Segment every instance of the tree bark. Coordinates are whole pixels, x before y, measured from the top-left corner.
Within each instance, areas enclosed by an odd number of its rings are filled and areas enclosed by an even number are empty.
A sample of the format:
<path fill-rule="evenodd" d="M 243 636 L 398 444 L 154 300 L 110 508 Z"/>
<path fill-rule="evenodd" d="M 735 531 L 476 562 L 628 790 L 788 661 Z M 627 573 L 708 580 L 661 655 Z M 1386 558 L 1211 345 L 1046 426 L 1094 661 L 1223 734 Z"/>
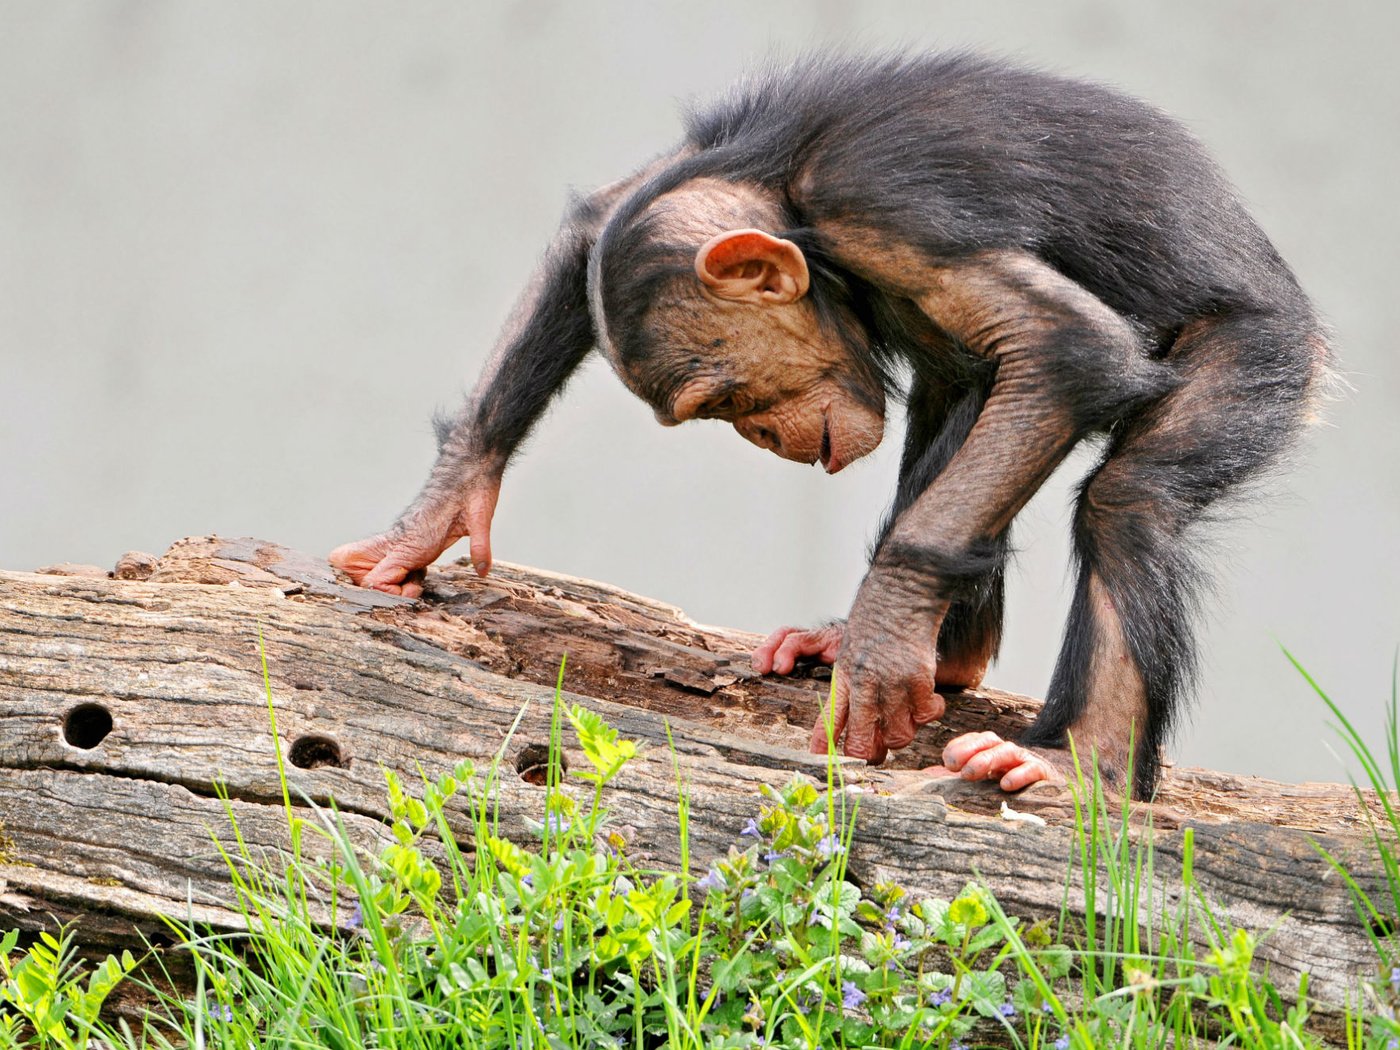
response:
<path fill-rule="evenodd" d="M 548 729 L 559 659 L 567 651 L 566 700 L 591 706 L 646 749 L 610 787 L 607 803 L 637 865 L 679 863 L 676 764 L 691 800 L 690 857 L 701 868 L 726 851 L 756 808 L 760 784 L 781 785 L 797 770 L 825 782 L 826 762 L 805 752 L 807 735 L 829 686 L 829 669 L 807 667 L 791 678 L 757 677 L 748 666 L 755 635 L 696 625 L 674 607 L 589 581 L 500 564 L 485 581 L 458 565 L 431 572 L 423 602 L 345 587 L 325 563 L 265 542 L 208 537 L 177 542 L 162 558 L 124 557 L 115 574 L 67 565 L 42 574 L 0 573 L 0 926 L 36 930 L 71 920 L 87 949 L 139 947 L 141 935 L 169 942 L 159 916 L 193 917 L 221 929 L 240 926 L 215 838 L 228 839 L 230 812 L 253 850 L 284 848 L 287 836 L 275 755 L 284 753 L 295 806 L 334 801 L 353 833 L 367 843 L 387 839 L 382 767 L 432 777 L 467 757 L 482 767 L 503 752 L 498 804 L 504 833 L 526 845 L 536 840 L 525 819 L 542 817 L 545 790 L 529 772 Z M 1194 828 L 1196 879 L 1220 917 L 1266 936 L 1258 954 L 1285 993 L 1308 971 L 1312 997 L 1340 1005 L 1376 962 L 1344 886 L 1315 848 L 1343 856 L 1364 886 L 1380 886 L 1364 814 L 1350 787 L 1287 784 L 1197 769 L 1170 768 L 1156 804 L 1134 806 L 1134 823 L 1154 828 L 1156 910 L 1178 900 L 1183 829 Z M 948 717 L 881 768 L 843 761 L 844 790 L 861 798 L 849 874 L 862 885 L 891 879 L 918 895 L 953 896 L 971 879 L 983 879 L 1010 913 L 1030 920 L 1059 913 L 1076 832 L 1070 793 L 1042 785 L 1012 798 L 991 787 L 920 774 L 952 734 L 985 727 L 1012 736 L 1032 718 L 1037 701 L 985 688 L 950 695 Z M 279 737 L 273 741 L 258 649 L 262 632 Z M 1002 813 L 1003 802 L 1044 824 Z M 1075 875 L 1068 903 L 1083 907 Z M 583 762 L 566 739 L 565 760 Z"/>

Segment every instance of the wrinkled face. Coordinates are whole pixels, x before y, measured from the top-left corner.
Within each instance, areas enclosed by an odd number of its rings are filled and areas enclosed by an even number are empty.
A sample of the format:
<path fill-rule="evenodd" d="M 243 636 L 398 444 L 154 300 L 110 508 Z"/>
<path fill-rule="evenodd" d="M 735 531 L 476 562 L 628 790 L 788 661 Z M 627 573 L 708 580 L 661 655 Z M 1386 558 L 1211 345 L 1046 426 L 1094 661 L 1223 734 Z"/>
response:
<path fill-rule="evenodd" d="M 745 439 L 784 458 L 808 464 L 819 463 L 830 474 L 874 450 L 883 435 L 885 395 L 878 382 L 865 376 L 842 339 L 821 325 L 811 304 L 804 299 L 780 304 L 726 300 L 695 284 L 683 286 L 654 304 L 647 317 L 648 341 L 654 349 L 650 360 L 628 369 L 622 378 L 652 405 L 659 422 L 670 426 L 693 419 L 720 419 L 731 423 Z"/>

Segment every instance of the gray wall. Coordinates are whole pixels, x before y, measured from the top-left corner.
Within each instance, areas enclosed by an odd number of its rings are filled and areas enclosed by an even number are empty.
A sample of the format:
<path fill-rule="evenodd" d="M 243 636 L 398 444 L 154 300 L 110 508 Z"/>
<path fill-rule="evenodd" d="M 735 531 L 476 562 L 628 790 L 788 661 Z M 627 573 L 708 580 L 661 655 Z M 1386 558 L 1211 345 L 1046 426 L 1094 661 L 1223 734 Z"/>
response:
<path fill-rule="evenodd" d="M 156 551 L 185 533 L 255 534 L 316 552 L 384 526 L 416 490 L 431 460 L 430 411 L 457 402 L 556 221 L 568 187 L 608 182 L 675 138 L 677 101 L 714 93 L 757 58 L 827 44 L 983 47 L 1124 86 L 1183 118 L 1213 148 L 1331 321 L 1353 389 L 1312 438 L 1283 495 L 1222 535 L 1220 601 L 1205 631 L 1207 677 L 1180 760 L 1288 778 L 1337 778 L 1323 711 L 1278 650 L 1287 644 L 1377 740 L 1400 626 L 1399 368 L 1394 348 L 1398 266 L 1396 5 L 1013 3 L 512 4 L 0 2 L 0 10 L 0 566 L 22 568 L 65 559 L 109 564 L 128 547 Z M 614 582 L 680 604 L 698 619 L 756 629 L 844 614 L 863 569 L 863 551 L 892 485 L 896 442 L 834 479 L 760 453 L 717 424 L 662 431 L 597 361 L 573 385 L 508 477 L 495 531 L 496 556 Z M 1067 489 L 1088 461 L 1078 457 L 1022 515 L 1005 654 L 992 682 L 1031 693 L 1044 690 L 1066 602 Z"/>

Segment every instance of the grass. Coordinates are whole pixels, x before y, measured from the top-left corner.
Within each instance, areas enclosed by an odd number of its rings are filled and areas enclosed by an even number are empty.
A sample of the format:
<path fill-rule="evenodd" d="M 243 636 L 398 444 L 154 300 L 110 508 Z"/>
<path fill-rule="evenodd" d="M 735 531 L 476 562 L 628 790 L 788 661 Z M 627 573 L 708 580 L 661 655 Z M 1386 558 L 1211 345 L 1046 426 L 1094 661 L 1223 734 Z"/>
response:
<path fill-rule="evenodd" d="M 557 754 L 567 727 L 587 761 L 566 782 L 552 760 L 532 849 L 501 837 L 495 791 L 499 759 L 482 771 L 468 764 L 412 785 L 385 771 L 391 823 L 377 848 L 358 846 L 334 808 L 294 807 L 282 773 L 290 849 L 277 859 L 255 854 L 237 832 L 220 845 L 247 933 L 217 932 L 172 917 L 169 924 L 194 971 L 193 993 L 175 994 L 159 972 L 160 958 L 113 957 L 92 968 L 79 962 L 70 930 L 44 935 L 22 950 L 14 932 L 0 940 L 0 1047 L 83 1049 L 90 1047 L 568 1048 L 891 1047 L 1171 1047 L 1221 1044 L 1252 1048 L 1321 1046 L 1310 1031 L 1306 980 L 1284 997 L 1255 963 L 1258 935 L 1222 922 L 1194 879 L 1194 843 L 1187 829 L 1179 895 L 1163 900 L 1149 835 L 1129 835 L 1126 804 L 1111 803 L 1093 769 L 1077 776 L 1075 848 L 1067 862 L 1065 903 L 1059 915 L 1029 923 L 1011 915 L 976 881 L 951 900 L 916 898 L 893 883 L 858 889 L 844 875 L 856 814 L 833 761 L 823 785 L 799 777 L 764 794 L 727 853 L 691 875 L 686 784 L 676 763 L 681 862 L 675 871 L 638 868 L 608 816 L 608 786 L 639 750 L 592 711 L 565 705 L 556 689 L 550 745 Z M 1396 952 L 1384 920 L 1400 911 L 1399 819 L 1389 793 L 1400 773 L 1393 694 L 1388 768 L 1378 763 L 1329 699 L 1370 786 L 1382 794 L 1386 825 L 1373 825 L 1390 896 L 1377 902 L 1332 857 L 1372 934 L 1382 979 L 1359 990 L 1348 1014 L 1349 1047 L 1395 1047 Z M 102 1003 L 123 980 L 143 983 L 154 1004 L 139 1031 L 103 1018 Z M 450 825 L 448 813 L 469 813 L 470 834 Z"/>

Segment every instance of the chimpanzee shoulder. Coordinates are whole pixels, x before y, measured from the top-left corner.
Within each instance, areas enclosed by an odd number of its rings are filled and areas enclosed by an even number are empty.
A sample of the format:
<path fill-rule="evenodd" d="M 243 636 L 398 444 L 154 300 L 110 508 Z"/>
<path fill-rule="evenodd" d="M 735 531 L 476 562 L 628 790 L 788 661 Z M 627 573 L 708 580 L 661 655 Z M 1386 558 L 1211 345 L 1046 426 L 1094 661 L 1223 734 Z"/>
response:
<path fill-rule="evenodd" d="M 987 250 L 1015 250 L 1036 255 L 1149 329 L 1165 333 L 1202 314 L 1272 302 L 1297 288 L 1291 274 L 1207 152 L 1180 123 L 1149 104 L 1100 84 L 1025 68 L 1004 60 L 967 53 L 858 57 L 815 57 L 750 77 L 717 102 L 689 116 L 688 143 L 709 155 L 710 170 L 772 187 L 789 197 L 803 222 L 853 221 L 940 259 L 956 258 Z"/>

